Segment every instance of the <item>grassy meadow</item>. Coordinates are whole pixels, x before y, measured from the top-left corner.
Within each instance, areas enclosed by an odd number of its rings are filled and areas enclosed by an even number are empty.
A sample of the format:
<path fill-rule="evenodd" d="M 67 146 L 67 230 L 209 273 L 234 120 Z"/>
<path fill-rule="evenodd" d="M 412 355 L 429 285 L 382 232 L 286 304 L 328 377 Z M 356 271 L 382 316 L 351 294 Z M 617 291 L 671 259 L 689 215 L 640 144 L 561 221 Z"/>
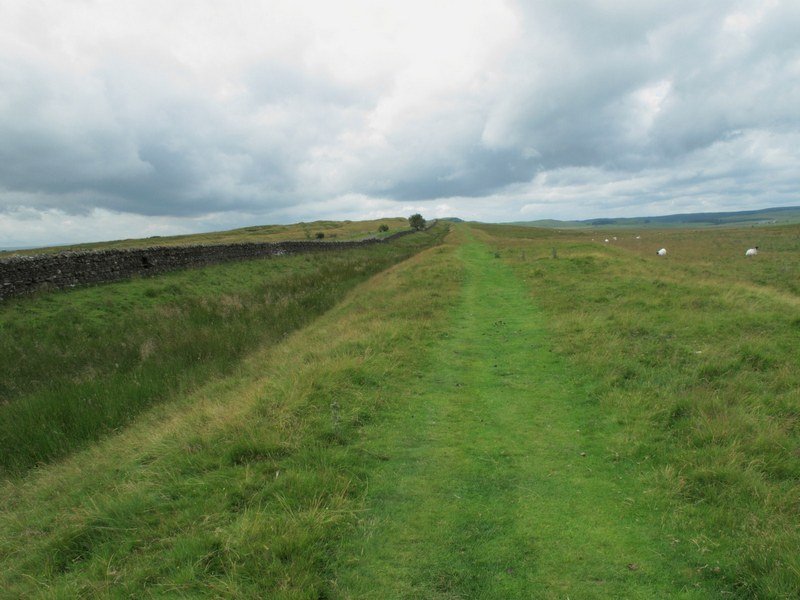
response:
<path fill-rule="evenodd" d="M 3 331 L 2 436 L 18 436 L 2 449 L 6 470 L 0 491 L 0 597 L 429 598 L 797 598 L 800 587 L 800 226 L 690 230 L 601 231 L 460 224 L 406 237 L 382 248 L 230 265 L 23 299 L 0 305 Z M 95 411 L 96 402 L 121 390 L 119 407 L 136 407 L 115 424 L 103 423 L 54 453 L 26 454 L 24 438 L 70 439 L 74 429 L 51 435 L 52 423 L 74 423 Z M 28 434 L 17 435 L 15 422 L 32 405 Z M 761 254 L 745 259 L 744 249 L 757 245 Z"/>
<path fill-rule="evenodd" d="M 647 231 L 638 235 L 626 231 L 583 234 L 482 226 L 486 241 L 528 282 L 534 302 L 544 310 L 554 349 L 577 367 L 591 387 L 590 399 L 601 408 L 607 459 L 636 465 L 643 494 L 670 499 L 670 507 L 663 515 L 664 530 L 716 587 L 742 597 L 792 598 L 800 591 L 800 344 L 800 226 L 752 229 Z M 744 251 L 758 244 L 759 256 L 745 259 Z M 661 246 L 669 249 L 666 257 L 655 256 Z"/>

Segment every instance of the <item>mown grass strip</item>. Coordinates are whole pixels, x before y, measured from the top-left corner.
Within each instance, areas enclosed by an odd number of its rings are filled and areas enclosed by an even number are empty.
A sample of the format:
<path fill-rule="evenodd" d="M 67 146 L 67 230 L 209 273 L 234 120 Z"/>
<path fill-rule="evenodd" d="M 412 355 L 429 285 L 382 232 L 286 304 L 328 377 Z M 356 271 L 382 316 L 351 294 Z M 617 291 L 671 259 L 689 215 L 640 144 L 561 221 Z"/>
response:
<path fill-rule="evenodd" d="M 440 240 L 444 230 L 440 228 L 372 247 L 336 252 L 231 263 L 160 276 L 6 301 L 0 307 L 0 474 L 13 475 L 67 454 L 105 434 L 130 423 L 140 411 L 194 387 L 211 376 L 226 373 L 247 353 L 262 344 L 275 342 L 333 306 L 347 290 L 377 272 Z"/>
<path fill-rule="evenodd" d="M 372 480 L 367 501 L 370 509 L 361 521 L 361 539 L 342 550 L 338 582 L 343 598 L 608 598 L 708 597 L 708 592 L 672 548 L 653 509 L 654 501 L 643 494 L 631 468 L 608 460 L 604 428 L 598 425 L 598 413 L 568 365 L 553 353 L 543 328 L 542 315 L 531 304 L 524 284 L 483 245 L 470 244 L 461 249 L 467 273 L 461 302 L 452 315 L 452 326 L 434 351 L 435 359 L 409 387 L 409 399 L 397 407 L 392 422 L 369 428 L 365 449 L 388 457 Z"/>
<path fill-rule="evenodd" d="M 428 250 L 381 273 L 351 291 L 338 306 L 279 343 L 258 351 L 221 379 L 215 379 L 192 393 L 148 410 L 131 427 L 61 461 L 0 484 L 0 587 L 8 597 L 151 597 L 322 598 L 336 595 L 331 560 L 342 538 L 354 531 L 371 471 L 383 458 L 364 451 L 356 443 L 365 424 L 382 418 L 385 408 L 396 402 L 404 380 L 428 363 L 428 348 L 440 331 L 459 284 L 460 268 L 449 245 Z"/>

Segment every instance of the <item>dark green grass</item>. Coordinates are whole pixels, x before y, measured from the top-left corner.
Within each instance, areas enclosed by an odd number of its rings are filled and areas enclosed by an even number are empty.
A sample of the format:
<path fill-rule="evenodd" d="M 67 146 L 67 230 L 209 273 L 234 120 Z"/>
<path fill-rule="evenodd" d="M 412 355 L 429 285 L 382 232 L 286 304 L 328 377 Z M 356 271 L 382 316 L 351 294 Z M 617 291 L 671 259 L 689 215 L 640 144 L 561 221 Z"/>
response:
<path fill-rule="evenodd" d="M 225 373 L 245 354 L 260 344 L 276 341 L 329 308 L 353 285 L 441 239 L 441 229 L 369 248 L 226 264 L 160 276 L 6 301 L 0 305 L 0 432 L 0 473 L 17 473 L 65 454 L 107 432 L 126 425 L 144 408 L 197 385 L 212 375 Z"/>
<path fill-rule="evenodd" d="M 668 498 L 671 505 L 663 520 L 679 548 L 692 560 L 703 577 L 737 597 L 794 598 L 800 594 L 800 408 L 800 302 L 795 275 L 800 273 L 798 226 L 759 229 L 762 251 L 756 259 L 744 259 L 743 248 L 754 233 L 749 230 L 660 232 L 656 237 L 672 251 L 662 260 L 632 236 L 615 244 L 595 244 L 584 235 L 534 233 L 529 237 L 497 228 L 483 228 L 494 236 L 490 243 L 528 282 L 535 299 L 547 315 L 554 348 L 585 373 L 590 383 L 592 401 L 602 408 L 606 420 L 622 427 L 606 441 L 610 452 L 621 462 L 638 466 L 650 495 Z M 558 259 L 552 259 L 551 248 L 558 247 Z"/>

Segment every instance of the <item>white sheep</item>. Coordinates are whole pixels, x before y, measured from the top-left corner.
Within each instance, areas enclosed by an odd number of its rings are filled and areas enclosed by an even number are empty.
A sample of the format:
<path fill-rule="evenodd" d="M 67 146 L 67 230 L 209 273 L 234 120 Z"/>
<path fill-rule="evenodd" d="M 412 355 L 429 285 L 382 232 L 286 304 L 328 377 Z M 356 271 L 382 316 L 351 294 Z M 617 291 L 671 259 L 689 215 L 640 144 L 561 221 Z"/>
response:
<path fill-rule="evenodd" d="M 657 255 L 660 256 L 666 256 L 667 252 L 668 251 L 664 248 L 662 248 L 657 251 Z"/>
<path fill-rule="evenodd" d="M 756 256 L 758 253 L 758 246 L 756 246 L 756 247 L 748 249 L 745 254 L 746 257 L 751 256 Z"/>
<path fill-rule="evenodd" d="M 603 240 L 605 241 L 603 242 L 608 243 L 609 241 L 609 239 L 607 238 Z"/>

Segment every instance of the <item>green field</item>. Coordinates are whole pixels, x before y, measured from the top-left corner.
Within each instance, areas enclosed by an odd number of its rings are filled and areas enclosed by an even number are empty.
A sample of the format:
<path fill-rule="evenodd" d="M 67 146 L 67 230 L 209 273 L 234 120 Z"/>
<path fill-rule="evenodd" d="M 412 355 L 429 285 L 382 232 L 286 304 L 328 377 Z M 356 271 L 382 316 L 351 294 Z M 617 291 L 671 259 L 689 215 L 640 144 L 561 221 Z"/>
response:
<path fill-rule="evenodd" d="M 608 230 L 609 244 L 589 232 L 486 225 L 442 224 L 382 247 L 324 256 L 249 262 L 18 300 L 0 305 L 3 331 L 2 438 L 5 475 L 0 492 L 0 597 L 438 598 L 797 598 L 800 591 L 800 226 L 649 230 L 640 234 Z M 70 423 L 83 424 L 102 402 L 128 387 L 140 404 L 116 423 L 63 429 L 59 451 L 46 450 L 50 429 L 69 405 Z M 16 424 L 28 405 L 39 422 L 23 435 Z M 25 439 L 39 437 L 41 450 L 23 450 Z M 745 248 L 760 247 L 758 257 L 745 259 Z M 208 341 L 194 366 L 194 347 Z"/>

